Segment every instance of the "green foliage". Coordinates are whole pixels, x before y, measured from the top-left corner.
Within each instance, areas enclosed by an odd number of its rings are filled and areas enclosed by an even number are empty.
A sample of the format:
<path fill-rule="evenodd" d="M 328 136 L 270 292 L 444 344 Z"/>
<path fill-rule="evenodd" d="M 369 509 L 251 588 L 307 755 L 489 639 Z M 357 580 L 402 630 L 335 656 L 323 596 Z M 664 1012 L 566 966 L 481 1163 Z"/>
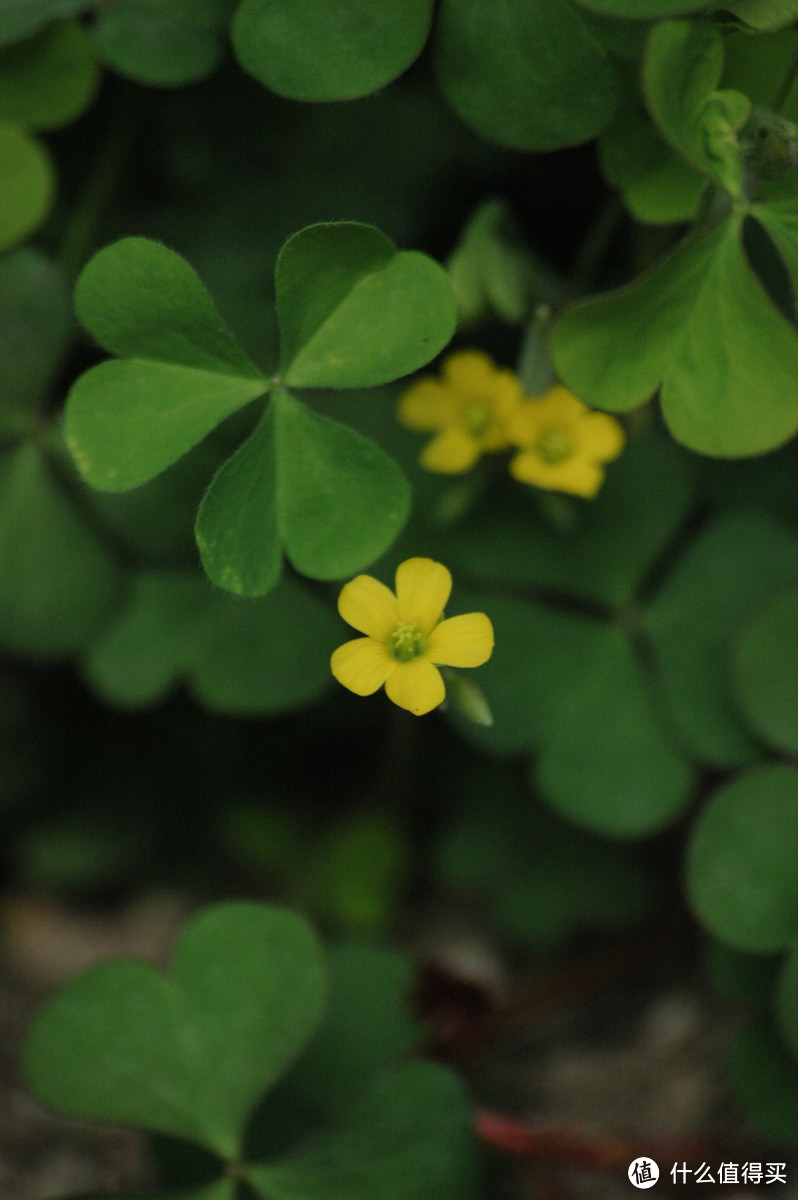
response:
<path fill-rule="evenodd" d="M 169 87 L 191 83 L 204 78 L 217 68 L 223 57 L 223 40 L 236 0 L 138 0 L 116 0 L 101 10 L 93 30 L 97 53 L 111 69 L 128 78 L 147 85 Z"/>
<path fill-rule="evenodd" d="M 413 965 L 390 948 L 397 931 L 422 942 L 430 908 L 462 905 L 523 970 L 553 951 L 565 961 L 650 917 L 667 925 L 677 891 L 707 938 L 710 977 L 750 1017 L 731 1054 L 731 1085 L 756 1126 L 776 1141 L 794 1141 L 798 1099 L 798 974 L 795 846 L 798 841 L 798 504 L 794 439 L 798 429 L 798 3 L 794 0 L 440 0 L 5 0 L 0 13 L 0 649 L 0 796 L 4 876 L 55 897 L 116 900 L 164 884 L 202 910 L 188 926 L 169 975 L 127 959 L 98 966 L 54 997 L 34 1024 L 25 1061 L 38 1099 L 73 1115 L 135 1124 L 153 1134 L 160 1193 L 195 1200 L 467 1200 L 514 1192 L 492 1164 L 474 1173 L 470 1103 L 454 1073 L 416 1058 L 424 1030 L 409 1012 Z M 484 666 L 445 668 L 441 713 L 418 722 L 381 695 L 350 695 L 331 677 L 330 655 L 375 615 L 335 612 L 341 581 L 369 571 L 375 597 L 404 560 L 433 557 L 453 574 L 446 618 L 480 611 L 492 622 L 496 646 Z M 586 414 L 534 434 L 517 431 L 552 384 L 623 420 Z M 477 441 L 484 457 L 462 475 L 421 468 L 422 434 Z M 455 379 L 465 357 L 432 363 L 451 342 L 493 358 L 509 407 Z M 562 491 L 523 484 L 508 469 L 518 451 L 575 467 Z M 427 412 L 411 430 L 398 421 L 405 378 L 427 367 Z M 300 914 L 234 898 L 265 894 L 313 915 L 330 935 L 371 939 L 324 950 Z M 516 1105 L 476 1072 L 473 1104 Z M 376 680 L 393 637 L 380 628 L 371 639 Z M 402 632 L 423 650 L 425 631 Z"/>
<path fill-rule="evenodd" d="M 472 1192 L 469 1137 L 463 1093 L 458 1081 L 442 1068 L 428 1064 L 403 1065 L 414 1032 L 396 992 L 405 981 L 400 962 L 386 954 L 352 947 L 332 955 L 329 974 L 320 946 L 304 919 L 286 910 L 239 901 L 207 909 L 190 924 L 180 941 L 169 977 L 135 960 L 120 960 L 95 967 L 57 996 L 37 1018 L 26 1048 L 26 1071 L 38 1098 L 68 1113 L 120 1121 L 173 1135 L 210 1150 L 237 1178 L 245 1180 L 258 1196 L 346 1198 L 401 1195 L 426 1200 Z M 282 1109 L 295 1109 L 289 1145 L 255 1150 L 268 1161 L 247 1161 L 255 1135 L 250 1123 L 261 1100 L 276 1083 Z M 300 1138 L 303 1097 L 317 1105 L 322 1096 L 329 1106 L 310 1118 L 311 1139 Z M 224 1178 L 191 1194 L 226 1195 Z M 255 1120 L 273 1138 L 275 1130 L 261 1106 Z M 364 1056 L 351 1059 L 345 1050 L 356 1041 L 364 1045 Z M 333 993 L 326 1008 L 329 982 Z"/>
<path fill-rule="evenodd" d="M 794 866 L 793 848 L 798 831 L 798 772 L 790 766 L 767 765 L 748 772 L 719 790 L 702 813 L 693 832 L 688 859 L 687 886 L 692 905 L 702 921 L 718 937 L 741 950 L 768 952 L 787 949 L 795 937 L 798 888 Z"/>
<path fill-rule="evenodd" d="M 531 7 L 522 0 L 509 0 L 489 10 L 466 0 L 444 0 L 439 18 L 436 68 L 441 89 L 455 112 L 481 135 L 502 145 L 521 150 L 547 150 L 589 141 L 612 119 L 617 95 L 616 81 L 607 55 L 567 0 L 541 0 Z M 578 89 L 570 82 L 579 79 Z"/>
<path fill-rule="evenodd" d="M 377 8 L 367 0 L 346 0 L 333 6 L 318 0 L 243 0 L 237 11 L 232 31 L 233 43 L 242 66 L 259 81 L 281 95 L 300 101 L 348 100 L 368 94 L 389 83 L 415 60 L 426 40 L 432 16 L 432 0 L 387 0 Z"/>
<path fill-rule="evenodd" d="M 442 269 L 420 253 L 399 252 L 376 229 L 353 223 L 310 227 L 288 240 L 277 262 L 276 291 L 282 350 L 279 371 L 272 379 L 262 374 L 238 347 L 188 263 L 161 245 L 141 239 L 125 239 L 99 252 L 82 273 L 75 295 L 79 316 L 101 345 L 122 357 L 91 368 L 72 387 L 67 408 L 66 437 L 83 476 L 95 486 L 121 491 L 147 481 L 189 450 L 228 416 L 262 394 L 275 390 L 254 433 L 217 473 L 198 513 L 196 534 L 204 565 L 213 582 L 242 596 L 262 596 L 278 583 L 284 551 L 298 570 L 315 578 L 341 578 L 373 560 L 393 538 L 408 514 L 407 486 L 397 468 L 379 449 L 345 427 L 319 416 L 289 394 L 284 386 L 366 387 L 405 374 L 427 361 L 452 336 L 455 304 Z"/>

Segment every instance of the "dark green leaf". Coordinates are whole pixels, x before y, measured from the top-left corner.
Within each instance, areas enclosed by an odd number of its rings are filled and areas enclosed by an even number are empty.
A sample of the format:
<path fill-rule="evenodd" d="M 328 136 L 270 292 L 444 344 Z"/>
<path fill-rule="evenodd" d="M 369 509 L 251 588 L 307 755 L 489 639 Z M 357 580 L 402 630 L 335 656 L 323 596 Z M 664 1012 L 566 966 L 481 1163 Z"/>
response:
<path fill-rule="evenodd" d="M 793 1054 L 793 1058 L 798 1060 L 798 951 L 794 946 L 783 965 L 778 981 L 776 993 L 776 1011 L 780 1030 Z M 798 1061 L 794 1064 L 798 1070 Z"/>
<path fill-rule="evenodd" d="M 405 70 L 420 53 L 428 33 L 432 15 L 432 0 L 382 0 L 377 6 L 370 0 L 337 0 L 333 5 L 326 0 L 243 0 L 236 14 L 232 32 L 233 44 L 242 66 L 258 80 L 281 95 L 300 101 L 329 101 L 354 99 L 380 89 Z"/>
<path fill-rule="evenodd" d="M 353 222 L 312 225 L 291 237 L 280 252 L 275 277 L 281 338 L 281 373 L 289 385 L 300 387 L 367 387 L 391 381 L 424 365 L 446 345 L 455 330 L 456 304 L 448 279 L 441 266 L 421 253 L 397 250 L 391 241 L 374 227 Z"/>
<path fill-rule="evenodd" d="M 222 58 L 223 39 L 236 0 L 153 0 L 115 0 L 100 11 L 94 31 L 97 50 L 108 66 L 121 75 L 150 86 L 176 86 L 202 79 L 215 70 Z"/>
<path fill-rule="evenodd" d="M 34 36 L 0 50 L 0 120 L 18 123 L 28 128 L 49 129 L 68 123 L 79 115 L 93 98 L 98 82 L 99 72 L 89 36 L 81 25 L 73 21 L 58 21 L 51 24 Z"/>
<path fill-rule="evenodd" d="M 612 119 L 617 97 L 616 79 L 606 53 L 567 0 L 506 0 L 486 6 L 472 0 L 443 0 L 439 16 L 436 67 L 441 90 L 456 113 L 479 134 L 504 146 L 522 150 L 548 150 L 589 141 Z"/>
<path fill-rule="evenodd" d="M 767 1138 L 779 1143 L 795 1144 L 798 1125 L 798 1067 L 769 1019 L 757 1018 L 742 1029 L 733 1047 L 729 1063 L 729 1075 L 736 1095 L 756 1129 Z"/>
<path fill-rule="evenodd" d="M 229 714 L 256 715 L 287 710 L 312 700 L 330 684 L 329 657 L 340 629 L 333 613 L 304 588 L 289 580 L 282 581 L 265 599 L 247 602 L 215 591 L 195 575 L 153 572 L 137 577 L 128 606 L 93 645 L 83 667 L 90 684 L 110 703 L 135 708 L 158 702 L 182 679 L 203 706 Z"/>
<path fill-rule="evenodd" d="M 74 16 L 91 7 L 95 0 L 4 0 L 0 16 L 0 47 L 15 42 L 34 34 L 52 20 Z"/>
<path fill-rule="evenodd" d="M 628 411 L 649 399 L 660 385 L 663 414 L 675 438 L 701 453 L 730 457 L 763 452 L 787 440 L 798 427 L 798 410 L 794 382 L 798 372 L 798 339 L 792 326 L 775 310 L 747 263 L 741 241 L 743 216 L 738 214 L 709 232 L 688 237 L 650 273 L 614 292 L 580 302 L 566 311 L 553 332 L 552 353 L 561 378 L 588 404 L 612 411 Z"/>
<path fill-rule="evenodd" d="M 607 180 L 621 191 L 625 205 L 636 219 L 644 223 L 665 224 L 690 220 L 695 214 L 701 192 L 707 182 L 705 176 L 678 156 L 663 139 L 645 112 L 639 107 L 635 96 L 630 94 L 619 108 L 615 121 L 601 134 L 598 144 L 601 167 Z"/>
<path fill-rule="evenodd" d="M 0 644 L 13 651 L 44 658 L 64 656 L 84 645 L 104 619 L 117 596 L 119 583 L 117 567 L 108 553 L 84 523 L 53 478 L 38 447 L 31 443 L 20 446 L 0 461 Z"/>
<path fill-rule="evenodd" d="M 642 625 L 652 644 L 658 676 L 675 725 L 683 741 L 700 760 L 722 769 L 742 765 L 760 754 L 742 721 L 731 682 L 731 656 L 734 639 L 765 599 L 789 583 L 798 580 L 798 540 L 767 517 L 759 513 L 733 512 L 721 515 L 700 534 L 674 568 L 657 597 L 642 614 Z"/>
<path fill-rule="evenodd" d="M 709 7 L 708 0 L 577 0 L 580 6 L 598 12 L 617 17 L 651 18 L 677 15 L 683 13 L 700 11 Z"/>
<path fill-rule="evenodd" d="M 0 122 L 0 252 L 22 240 L 35 229 L 46 217 L 52 203 L 55 184 L 53 167 L 48 152 L 38 140 L 29 136 L 20 126 Z"/>
<path fill-rule="evenodd" d="M 243 1126 L 255 1102 L 295 1058 L 320 1021 L 325 989 L 324 963 L 315 936 L 301 917 L 285 910 L 247 903 L 228 903 L 206 910 L 190 924 L 178 947 L 171 976 L 165 977 L 142 961 L 122 960 L 99 965 L 63 990 L 37 1018 L 26 1049 L 26 1072 L 36 1095 L 44 1103 L 71 1114 L 122 1122 L 183 1137 L 232 1159 L 239 1151 Z"/>
<path fill-rule="evenodd" d="M 734 664 L 735 690 L 744 712 L 756 732 L 772 745 L 790 754 L 798 753 L 798 690 L 795 685 L 798 668 L 798 592 L 793 588 L 770 599 L 743 630 L 737 642 Z"/>
<path fill-rule="evenodd" d="M 247 1180 L 264 1200 L 375 1200 L 450 1200 L 454 1196 L 467 1200 L 475 1195 L 468 1102 L 459 1081 L 443 1067 L 428 1063 L 419 1063 L 391 1073 L 370 1090 L 356 1106 L 312 1144 L 280 1163 L 250 1167 L 246 1172 Z"/>
<path fill-rule="evenodd" d="M 70 326 L 70 302 L 65 278 L 57 266 L 37 249 L 26 247 L 4 256 L 0 262 L 0 394 L 2 398 L 0 425 L 11 431 L 40 402 L 66 347 Z"/>
<path fill-rule="evenodd" d="M 798 842 L 798 770 L 791 766 L 769 765 L 752 770 L 717 791 L 697 820 L 688 848 L 687 873 L 688 898 L 697 916 L 717 938 L 745 951 L 770 952 L 788 948 L 798 932 L 798 874 L 795 869 L 795 846 Z"/>
<path fill-rule="evenodd" d="M 551 715 L 553 728 L 531 773 L 543 797 L 561 814 L 581 827 L 613 837 L 630 838 L 648 836 L 672 823 L 686 807 L 693 783 L 693 771 L 662 722 L 653 689 L 644 676 L 622 632 L 609 626 L 596 628 L 582 666 L 579 684 L 569 696 L 561 696 L 559 711 Z"/>
<path fill-rule="evenodd" d="M 798 0 L 724 0 L 723 8 L 733 13 L 751 27 L 761 30 L 779 30 L 792 25 L 798 18 Z"/>
<path fill-rule="evenodd" d="M 473 517 L 465 519 L 440 541 L 445 561 L 490 584 L 544 588 L 618 609 L 632 603 L 645 575 L 689 513 L 693 494 L 690 464 L 682 451 L 654 428 L 630 440 L 620 458 L 609 467 L 605 483 L 596 498 L 589 502 L 563 500 L 563 519 L 560 523 L 530 494 L 519 495 L 514 505 L 485 507 Z"/>

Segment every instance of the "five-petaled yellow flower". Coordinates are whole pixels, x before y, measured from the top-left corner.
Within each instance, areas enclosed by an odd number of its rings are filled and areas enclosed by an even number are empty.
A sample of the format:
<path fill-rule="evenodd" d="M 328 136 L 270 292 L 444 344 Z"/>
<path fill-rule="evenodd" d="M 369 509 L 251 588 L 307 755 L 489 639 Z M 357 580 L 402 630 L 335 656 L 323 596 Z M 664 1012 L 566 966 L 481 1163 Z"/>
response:
<path fill-rule="evenodd" d="M 437 665 L 456 667 L 476 667 L 489 660 L 494 644 L 493 626 L 484 613 L 471 613 L 441 620 L 453 581 L 447 567 L 428 558 L 416 557 L 402 562 L 396 572 L 396 594 L 372 576 L 360 575 L 345 585 L 338 600 L 339 612 L 346 622 L 366 636 L 345 643 L 331 655 L 332 674 L 346 687 L 360 696 L 373 695 L 384 683 L 388 697 L 399 706 L 421 716 L 438 706 L 445 699 L 445 685 Z"/>
<path fill-rule="evenodd" d="M 445 473 L 461 473 L 469 470 L 483 453 L 500 451 L 509 448 L 508 421 L 523 399 L 521 382 L 511 370 L 497 368 L 488 355 L 475 349 L 452 354 L 443 363 L 441 381 L 427 376 L 413 384 L 400 398 L 397 417 L 407 428 L 424 432 L 439 432 L 424 448 L 420 457 L 421 464 L 428 470 Z"/>
<path fill-rule="evenodd" d="M 623 428 L 617 420 L 609 415 L 591 410 L 563 386 L 558 384 L 552 387 L 541 398 L 525 400 L 510 420 L 510 436 L 520 450 L 510 461 L 509 470 L 516 480 L 542 488 L 561 491 L 588 498 L 595 496 L 604 480 L 604 464 L 616 458 L 622 450 L 625 439 Z"/>

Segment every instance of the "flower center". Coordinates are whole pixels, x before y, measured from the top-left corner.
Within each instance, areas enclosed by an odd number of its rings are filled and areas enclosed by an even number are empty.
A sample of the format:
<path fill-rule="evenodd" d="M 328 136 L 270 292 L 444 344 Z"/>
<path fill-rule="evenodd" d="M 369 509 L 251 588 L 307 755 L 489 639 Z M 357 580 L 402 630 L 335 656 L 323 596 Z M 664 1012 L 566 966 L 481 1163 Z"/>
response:
<path fill-rule="evenodd" d="M 410 624 L 400 624 L 393 632 L 389 641 L 389 648 L 395 659 L 399 662 L 408 662 L 422 654 L 424 647 L 424 637 L 416 625 Z"/>
<path fill-rule="evenodd" d="M 566 428 L 559 426 L 548 426 L 541 434 L 534 445 L 534 449 L 540 459 L 548 465 L 558 465 L 573 455 L 575 450 L 575 441 L 572 435 Z"/>
<path fill-rule="evenodd" d="M 475 438 L 480 438 L 484 436 L 492 423 L 493 417 L 490 405 L 484 401 L 477 399 L 466 404 L 463 410 L 462 419 L 468 432 Z"/>

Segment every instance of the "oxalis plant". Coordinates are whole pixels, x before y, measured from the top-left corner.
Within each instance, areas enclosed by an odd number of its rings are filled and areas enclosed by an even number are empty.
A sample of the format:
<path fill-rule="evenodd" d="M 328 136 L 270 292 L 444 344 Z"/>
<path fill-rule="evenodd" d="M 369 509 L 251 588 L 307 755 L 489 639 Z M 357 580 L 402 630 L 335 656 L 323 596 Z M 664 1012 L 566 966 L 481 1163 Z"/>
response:
<path fill-rule="evenodd" d="M 0 7 L 0 631 L 0 794 L 11 877 L 63 898 L 113 898 L 167 880 L 199 901 L 165 970 L 127 958 L 101 964 L 60 990 L 32 1022 L 23 1063 L 34 1096 L 60 1112 L 136 1126 L 153 1135 L 161 1195 L 203 1200 L 461 1200 L 523 1187 L 477 1151 L 480 1141 L 530 1160 L 553 1155 L 532 1117 L 466 1083 L 455 1047 L 446 1066 L 428 1060 L 410 955 L 398 949 L 409 894 L 464 900 L 498 944 L 529 958 L 660 929 L 680 895 L 705 972 L 746 1013 L 729 1055 L 729 1085 L 752 1131 L 752 1147 L 727 1147 L 724 1159 L 753 1158 L 755 1135 L 784 1146 L 798 1139 L 798 493 L 794 438 L 798 428 L 798 0 L 336 0 L 11 0 Z M 625 1168 L 641 1147 L 587 1145 L 574 1133 L 577 1161 Z"/>

